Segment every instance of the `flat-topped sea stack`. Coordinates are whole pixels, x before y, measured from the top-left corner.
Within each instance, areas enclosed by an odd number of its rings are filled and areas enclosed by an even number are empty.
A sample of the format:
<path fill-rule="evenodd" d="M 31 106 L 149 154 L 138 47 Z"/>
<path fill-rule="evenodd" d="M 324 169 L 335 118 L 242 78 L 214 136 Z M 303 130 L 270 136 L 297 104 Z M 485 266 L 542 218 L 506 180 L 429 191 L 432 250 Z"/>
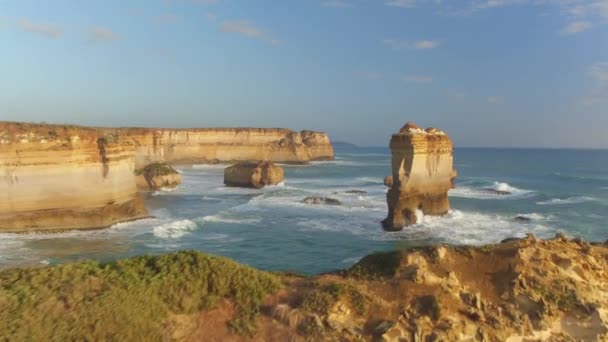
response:
<path fill-rule="evenodd" d="M 148 190 L 152 191 L 167 188 L 174 188 L 181 184 L 181 177 L 180 173 L 168 164 L 159 162 L 155 162 L 146 166 L 145 168 L 135 170 L 137 189 L 144 190 Z"/>
<path fill-rule="evenodd" d="M 237 187 L 244 187 L 261 188 L 268 185 L 276 185 L 284 181 L 284 170 L 280 167 L 269 161 L 261 161 L 256 163 L 250 162 L 245 162 L 234 165 L 225 169 L 224 172 L 224 182 L 226 186 Z"/>
<path fill-rule="evenodd" d="M 0 123 L 0 232 L 38 231 L 42 230 L 85 229 L 105 227 L 118 222 L 142 218 L 148 215 L 143 203 L 138 194 L 134 179 L 134 147 L 132 142 L 117 135 L 107 134 L 99 130 L 73 126 L 57 126 L 9 123 Z"/>
<path fill-rule="evenodd" d="M 389 231 L 400 230 L 404 227 L 416 223 L 418 219 L 416 214 L 418 210 L 425 215 L 444 215 L 450 210 L 448 192 L 453 186 L 453 181 L 458 173 L 453 167 L 453 146 L 448 134 L 436 128 L 421 129 L 412 122 L 408 122 L 397 134 L 393 134 L 390 143 L 392 154 L 392 184 L 387 194 L 388 216 L 383 222 L 384 228 Z"/>

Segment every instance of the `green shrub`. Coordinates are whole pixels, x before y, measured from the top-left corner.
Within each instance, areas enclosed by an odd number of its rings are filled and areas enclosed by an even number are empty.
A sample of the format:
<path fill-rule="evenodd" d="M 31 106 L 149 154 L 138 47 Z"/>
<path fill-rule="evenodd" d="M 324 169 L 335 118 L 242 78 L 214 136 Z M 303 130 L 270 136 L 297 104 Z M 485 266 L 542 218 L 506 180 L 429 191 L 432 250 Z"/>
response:
<path fill-rule="evenodd" d="M 230 325 L 234 332 L 250 335 L 255 332 L 255 321 L 264 295 L 277 291 L 281 285 L 278 277 L 239 264 L 228 259 L 206 255 L 198 252 L 179 252 L 156 257 L 148 256 L 127 259 L 107 264 L 100 264 L 96 262 L 83 262 L 43 268 L 17 269 L 0 272 L 0 336 L 8 340 L 157 340 L 167 338 L 168 330 L 165 326 L 169 313 L 185 314 L 213 308 L 220 298 L 227 298 L 233 301 L 239 311 Z"/>

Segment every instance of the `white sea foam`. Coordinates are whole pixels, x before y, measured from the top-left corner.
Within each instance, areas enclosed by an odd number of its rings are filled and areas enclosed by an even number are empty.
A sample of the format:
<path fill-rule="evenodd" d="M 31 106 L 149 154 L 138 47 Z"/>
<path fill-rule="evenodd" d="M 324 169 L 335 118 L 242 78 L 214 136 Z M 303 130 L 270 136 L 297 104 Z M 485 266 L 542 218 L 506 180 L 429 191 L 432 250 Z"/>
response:
<path fill-rule="evenodd" d="M 535 192 L 531 190 L 520 189 L 503 182 L 494 182 L 493 186 L 486 187 L 474 188 L 463 186 L 457 186 L 456 188 L 449 191 L 449 196 L 476 199 L 508 199 L 523 198 L 532 196 Z"/>
<path fill-rule="evenodd" d="M 154 236 L 161 238 L 168 239 L 176 239 L 181 237 L 189 233 L 194 230 L 198 227 L 196 223 L 190 220 L 180 220 L 178 221 L 174 221 L 169 223 L 154 227 L 153 232 Z"/>
<path fill-rule="evenodd" d="M 261 220 L 257 218 L 243 218 L 227 217 L 227 215 L 223 213 L 218 213 L 220 214 L 206 216 L 200 219 L 200 222 L 204 223 L 207 222 L 219 223 L 236 224 L 252 224 L 259 223 Z"/>
<path fill-rule="evenodd" d="M 555 230 L 540 224 L 530 224 L 524 225 L 515 223 L 507 217 L 496 215 L 486 214 L 474 212 L 465 212 L 457 210 L 452 210 L 447 215 L 441 216 L 424 216 L 422 222 L 407 228 L 395 235 L 400 236 L 404 236 L 410 239 L 418 237 L 424 239 L 439 239 L 448 243 L 463 244 L 481 244 L 494 243 L 506 238 L 513 237 L 521 237 L 530 232 L 540 236 L 549 236 Z"/>
<path fill-rule="evenodd" d="M 578 204 L 593 201 L 597 200 L 596 199 L 592 197 L 584 196 L 576 196 L 574 197 L 570 197 L 562 199 L 559 198 L 555 198 L 545 201 L 536 202 L 536 204 L 541 205 L 559 205 L 574 204 Z"/>

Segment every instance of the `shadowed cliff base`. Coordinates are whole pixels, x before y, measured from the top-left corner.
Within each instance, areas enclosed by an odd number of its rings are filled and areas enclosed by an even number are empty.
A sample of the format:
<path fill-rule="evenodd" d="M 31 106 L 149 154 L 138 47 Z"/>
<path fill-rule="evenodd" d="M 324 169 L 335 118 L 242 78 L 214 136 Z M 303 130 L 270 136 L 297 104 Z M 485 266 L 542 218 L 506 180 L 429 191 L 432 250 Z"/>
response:
<path fill-rule="evenodd" d="M 565 341 L 576 340 L 593 341 L 606 339 L 608 315 L 608 245 L 588 243 L 578 239 L 570 240 L 561 235 L 551 240 L 537 240 L 531 235 L 523 239 L 509 239 L 498 244 L 478 247 L 434 246 L 369 255 L 349 269 L 310 277 L 287 273 L 270 273 L 250 268 L 224 258 L 210 256 L 197 252 L 181 252 L 155 257 L 137 257 L 106 264 L 83 262 L 50 267 L 0 271 L 0 335 L 9 340 L 194 340 L 267 341 L 271 340 L 314 341 L 459 341 Z"/>

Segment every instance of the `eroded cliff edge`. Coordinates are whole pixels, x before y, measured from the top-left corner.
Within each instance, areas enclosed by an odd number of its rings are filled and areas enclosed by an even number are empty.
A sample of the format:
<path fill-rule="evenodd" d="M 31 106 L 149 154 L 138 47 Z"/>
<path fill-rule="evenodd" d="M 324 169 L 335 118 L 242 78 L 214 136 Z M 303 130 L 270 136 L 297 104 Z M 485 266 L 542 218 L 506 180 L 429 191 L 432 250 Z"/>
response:
<path fill-rule="evenodd" d="M 0 310 L 0 335 L 8 340 L 94 340 L 243 341 L 606 341 L 608 334 L 608 249 L 606 244 L 593 244 L 559 235 L 550 240 L 539 240 L 531 236 L 481 247 L 431 246 L 369 255 L 347 270 L 307 277 L 286 273 L 270 273 L 253 269 L 229 260 L 196 252 L 179 252 L 161 256 L 146 256 L 122 260 L 106 265 L 90 261 L 50 267 L 0 271 L 0 302 L 6 310 Z"/>
<path fill-rule="evenodd" d="M 147 213 L 137 191 L 134 170 L 143 168 L 151 163 L 164 162 L 171 164 L 186 163 L 208 163 L 269 160 L 275 162 L 304 164 L 314 160 L 334 159 L 334 150 L 326 133 L 308 131 L 296 132 L 286 129 L 239 128 L 182 129 L 98 128 L 77 126 L 0 122 L 0 231 L 17 231 L 81 229 L 105 227 L 118 222 L 146 217 Z"/>
<path fill-rule="evenodd" d="M 173 164 L 212 163 L 228 163 L 244 161 L 256 161 L 265 160 L 281 163 L 293 163 L 304 164 L 316 160 L 332 160 L 334 156 L 334 151 L 329 138 L 326 133 L 309 131 L 295 132 L 288 129 L 276 128 L 231 128 L 167 129 L 148 129 L 135 128 L 131 129 L 118 129 L 119 134 L 129 137 L 135 145 L 135 155 L 137 168 L 156 161 L 162 161 Z"/>
<path fill-rule="evenodd" d="M 453 166 L 453 147 L 450 137 L 444 132 L 435 128 L 423 129 L 409 121 L 397 134 L 393 134 L 390 143 L 392 155 L 392 184 L 387 179 L 384 183 L 392 185 L 387 195 L 388 213 L 387 218 L 383 221 L 383 225 L 386 230 L 399 230 L 408 225 L 415 224 L 418 220 L 417 211 L 426 215 L 442 215 L 447 213 L 450 208 L 448 192 L 454 186 L 453 182 L 457 174 Z"/>
<path fill-rule="evenodd" d="M 56 126 L 9 123 L 0 123 L 0 231 L 19 231 L 98 228 L 108 226 L 118 222 L 146 217 L 147 212 L 135 186 L 134 175 L 134 146 L 129 140 L 94 129 L 71 126 Z"/>

